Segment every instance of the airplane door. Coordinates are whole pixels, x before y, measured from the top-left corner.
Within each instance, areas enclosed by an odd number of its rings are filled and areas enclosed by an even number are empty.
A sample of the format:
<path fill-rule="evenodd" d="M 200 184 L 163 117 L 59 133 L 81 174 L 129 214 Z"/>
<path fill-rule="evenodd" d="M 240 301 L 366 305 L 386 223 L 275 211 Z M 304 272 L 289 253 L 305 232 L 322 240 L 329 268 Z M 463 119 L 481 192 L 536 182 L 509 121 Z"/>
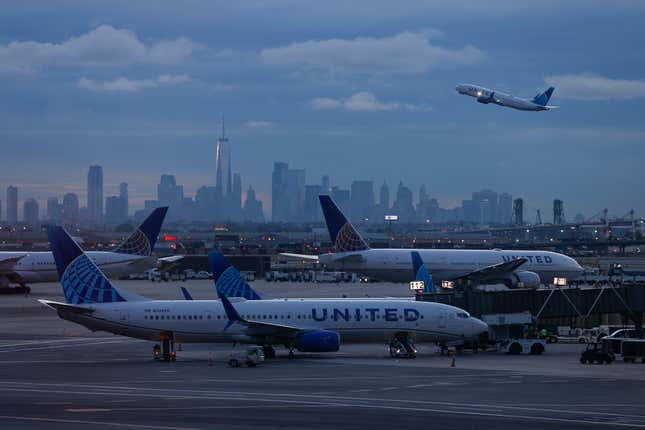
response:
<path fill-rule="evenodd" d="M 438 318 L 438 327 L 440 328 L 444 328 L 446 327 L 447 313 L 444 311 L 440 311 Z"/>
<path fill-rule="evenodd" d="M 123 322 L 127 322 L 129 319 L 129 312 L 125 310 L 115 310 L 115 314 L 116 313 L 118 317 L 118 321 Z"/>

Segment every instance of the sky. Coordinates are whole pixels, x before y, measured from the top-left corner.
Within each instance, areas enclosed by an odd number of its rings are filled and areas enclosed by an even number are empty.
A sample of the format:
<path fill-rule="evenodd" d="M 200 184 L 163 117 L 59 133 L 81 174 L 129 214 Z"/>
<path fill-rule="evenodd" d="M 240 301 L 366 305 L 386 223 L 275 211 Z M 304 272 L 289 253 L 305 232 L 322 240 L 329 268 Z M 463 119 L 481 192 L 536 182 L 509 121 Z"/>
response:
<path fill-rule="evenodd" d="M 306 168 L 307 183 L 319 183 L 321 175 L 330 174 L 333 185 L 348 187 L 354 179 L 373 180 L 377 189 L 385 180 L 393 193 L 400 181 L 412 188 L 416 199 L 422 183 L 443 207 L 454 207 L 482 187 L 524 198 L 529 220 L 537 207 L 549 214 L 553 198 L 563 199 L 568 220 L 580 213 L 590 216 L 606 208 L 617 217 L 634 208 L 639 216 L 645 215 L 645 54 L 644 1 L 487 1 L 472 0 L 395 2 L 376 0 L 362 2 L 290 0 L 262 1 L 60 1 L 3 2 L 0 6 L 0 199 L 4 204 L 7 185 L 18 185 L 21 200 L 77 192 L 85 202 L 87 166 L 97 163 L 104 167 L 105 196 L 115 194 L 121 181 L 130 183 L 131 209 L 142 208 L 144 200 L 154 198 L 161 173 L 173 173 L 191 196 L 200 185 L 215 183 L 215 146 L 223 114 L 232 146 L 233 170 L 242 174 L 244 189 L 251 183 L 269 210 L 273 161 L 286 161 L 293 168 Z M 455 84 L 468 82 L 529 98 L 553 84 L 557 88 L 550 102 L 561 109 L 545 112 L 524 112 L 481 103 L 456 93 Z"/>

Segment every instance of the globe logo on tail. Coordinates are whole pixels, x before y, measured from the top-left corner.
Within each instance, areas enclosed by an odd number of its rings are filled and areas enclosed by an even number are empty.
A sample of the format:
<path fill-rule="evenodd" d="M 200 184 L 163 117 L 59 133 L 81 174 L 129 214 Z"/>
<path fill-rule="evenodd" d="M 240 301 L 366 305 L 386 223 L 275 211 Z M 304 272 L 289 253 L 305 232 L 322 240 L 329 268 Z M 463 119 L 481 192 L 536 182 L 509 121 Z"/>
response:
<path fill-rule="evenodd" d="M 61 278 L 61 282 L 67 302 L 71 304 L 121 302 L 125 300 L 109 282 L 90 259 L 86 255 L 82 254 L 72 261 L 65 270 Z"/>
<path fill-rule="evenodd" d="M 367 249 L 366 244 L 350 223 L 345 223 L 338 232 L 336 237 L 335 246 L 337 250 L 341 252 L 350 251 L 358 251 Z"/>
<path fill-rule="evenodd" d="M 138 229 L 121 245 L 115 250 L 115 252 L 134 255 L 151 255 L 151 248 L 149 240 L 147 236 L 139 229 Z"/>

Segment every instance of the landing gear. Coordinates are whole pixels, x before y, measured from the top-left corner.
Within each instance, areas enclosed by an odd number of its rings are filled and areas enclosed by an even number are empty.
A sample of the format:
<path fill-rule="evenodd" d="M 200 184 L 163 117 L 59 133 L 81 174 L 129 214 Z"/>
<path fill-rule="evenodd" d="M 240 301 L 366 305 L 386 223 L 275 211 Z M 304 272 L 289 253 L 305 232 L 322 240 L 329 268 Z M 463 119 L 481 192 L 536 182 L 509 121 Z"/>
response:
<path fill-rule="evenodd" d="M 266 345 L 262 347 L 265 358 L 270 359 L 274 358 L 276 357 L 276 353 L 274 348 L 270 345 Z"/>
<path fill-rule="evenodd" d="M 161 337 L 162 342 L 161 345 L 157 344 L 153 347 L 153 356 L 155 360 L 159 361 L 172 362 L 176 361 L 176 356 L 174 338 L 173 333 L 163 333 Z"/>
<path fill-rule="evenodd" d="M 417 350 L 411 338 L 405 333 L 399 334 L 390 342 L 388 347 L 391 357 L 396 358 L 416 358 Z"/>

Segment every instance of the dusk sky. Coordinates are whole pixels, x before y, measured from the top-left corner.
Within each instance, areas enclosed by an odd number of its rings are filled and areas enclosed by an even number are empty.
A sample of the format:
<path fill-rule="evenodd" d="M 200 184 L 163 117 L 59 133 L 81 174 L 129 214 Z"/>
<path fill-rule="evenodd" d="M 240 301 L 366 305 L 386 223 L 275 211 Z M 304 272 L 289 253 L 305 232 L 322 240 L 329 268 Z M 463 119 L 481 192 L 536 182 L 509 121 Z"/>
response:
<path fill-rule="evenodd" d="M 386 180 L 393 195 L 400 180 L 413 189 L 416 201 L 422 183 L 444 208 L 457 206 L 474 191 L 485 187 L 525 198 L 526 219 L 533 221 L 536 207 L 548 215 L 553 198 L 563 199 L 568 221 L 580 212 L 590 216 L 606 207 L 618 217 L 633 207 L 638 215 L 645 215 L 645 1 L 404 1 L 337 2 L 333 1 L 124 1 L 97 2 L 73 1 L 3 2 L 0 8 L 0 140 L 1 144 L 0 199 L 6 209 L 5 187 L 17 184 L 21 200 L 78 192 L 84 206 L 87 169 L 93 162 L 104 166 L 105 196 L 116 194 L 119 181 L 130 183 L 131 209 L 141 209 L 144 199 L 155 198 L 160 174 L 173 173 L 191 196 L 201 184 L 215 185 L 215 144 L 224 114 L 232 147 L 233 170 L 242 174 L 244 190 L 251 184 L 270 210 L 271 172 L 274 160 L 307 170 L 307 183 L 319 183 L 321 175 L 330 174 L 333 185 L 348 187 L 353 179 L 374 180 L 376 189 Z M 473 83 L 529 98 L 553 84 L 557 88 L 550 102 L 561 109 L 544 112 L 524 112 L 482 103 L 456 93 L 456 83 Z"/>

